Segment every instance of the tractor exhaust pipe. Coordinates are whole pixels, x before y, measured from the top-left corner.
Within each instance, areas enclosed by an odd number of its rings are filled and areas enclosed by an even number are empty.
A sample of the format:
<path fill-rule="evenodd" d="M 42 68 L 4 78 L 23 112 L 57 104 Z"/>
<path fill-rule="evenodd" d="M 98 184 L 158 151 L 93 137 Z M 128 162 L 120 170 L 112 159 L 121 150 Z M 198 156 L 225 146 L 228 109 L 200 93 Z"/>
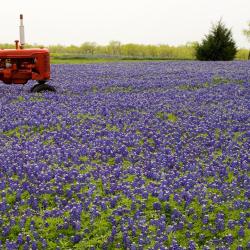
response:
<path fill-rule="evenodd" d="M 25 40 L 24 29 L 23 20 L 23 16 L 21 13 L 20 18 L 20 24 L 19 28 L 20 36 L 20 48 L 23 49 L 25 44 Z"/>

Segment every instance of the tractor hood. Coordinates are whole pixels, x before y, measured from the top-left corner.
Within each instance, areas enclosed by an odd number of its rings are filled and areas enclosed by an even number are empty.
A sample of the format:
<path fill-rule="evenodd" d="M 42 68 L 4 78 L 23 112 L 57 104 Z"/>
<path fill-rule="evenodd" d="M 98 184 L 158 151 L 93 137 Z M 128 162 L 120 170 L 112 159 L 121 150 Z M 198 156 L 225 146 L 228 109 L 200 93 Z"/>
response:
<path fill-rule="evenodd" d="M 33 57 L 38 54 L 47 54 L 49 53 L 48 49 L 0 49 L 0 58 L 20 58 L 29 57 Z"/>

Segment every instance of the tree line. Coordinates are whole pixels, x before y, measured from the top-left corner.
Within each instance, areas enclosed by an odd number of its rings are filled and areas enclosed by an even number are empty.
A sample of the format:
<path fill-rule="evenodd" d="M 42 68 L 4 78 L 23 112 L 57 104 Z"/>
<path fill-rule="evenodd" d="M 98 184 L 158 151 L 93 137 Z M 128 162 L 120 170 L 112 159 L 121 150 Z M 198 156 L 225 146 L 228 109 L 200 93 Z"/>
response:
<path fill-rule="evenodd" d="M 47 46 L 53 56 L 63 56 L 61 55 L 70 56 L 75 56 L 79 55 L 91 57 L 117 57 L 140 58 L 155 58 L 178 59 L 195 59 L 195 55 L 194 44 L 190 43 L 180 46 L 171 46 L 162 44 L 158 45 L 152 45 L 136 44 L 132 43 L 124 44 L 118 41 L 112 41 L 107 45 L 99 45 L 94 42 L 85 42 L 79 46 L 73 45 L 66 46 L 60 45 L 53 45 Z M 13 48 L 16 47 L 12 44 L 0 44 L 0 48 Z M 39 47 L 45 47 L 42 45 L 36 44 L 32 45 L 28 44 L 24 47 L 28 48 Z"/>
<path fill-rule="evenodd" d="M 73 45 L 66 46 L 60 45 L 53 45 L 47 46 L 51 53 L 52 57 L 93 57 L 114 57 L 146 59 L 173 59 L 194 60 L 196 57 L 196 49 L 197 43 L 187 43 L 186 45 L 176 46 L 165 45 L 163 44 L 157 45 L 153 45 L 135 44 L 131 43 L 127 44 L 123 44 L 118 41 L 112 41 L 107 45 L 99 45 L 93 42 L 86 42 L 79 46 Z M 247 60 L 248 56 L 248 49 L 239 49 L 236 55 L 236 59 L 243 60 Z M 0 44 L 1 49 L 13 49 L 16 47 L 12 44 Z M 35 44 L 27 44 L 26 48 L 44 47 L 43 45 Z"/>
<path fill-rule="evenodd" d="M 79 46 L 73 45 L 66 46 L 60 45 L 53 45 L 47 46 L 51 53 L 52 57 L 91 57 L 95 58 L 110 57 L 124 58 L 149 59 L 163 59 L 192 60 L 196 59 L 201 60 L 231 60 L 235 58 L 241 60 L 246 60 L 250 57 L 249 50 L 245 49 L 237 49 L 230 30 L 226 28 L 222 21 L 220 21 L 215 25 L 213 26 L 208 35 L 207 34 L 200 44 L 196 42 L 190 42 L 184 45 L 178 46 L 171 46 L 166 44 L 152 45 L 137 44 L 133 43 L 123 44 L 118 41 L 112 41 L 107 45 L 99 45 L 94 42 L 85 42 Z M 0 44 L 0 49 L 15 48 L 14 44 Z M 243 32 L 250 41 L 250 22 L 249 24 L 249 28 L 244 30 Z M 45 46 L 36 44 L 32 45 L 27 44 L 26 48 L 43 47 Z"/>

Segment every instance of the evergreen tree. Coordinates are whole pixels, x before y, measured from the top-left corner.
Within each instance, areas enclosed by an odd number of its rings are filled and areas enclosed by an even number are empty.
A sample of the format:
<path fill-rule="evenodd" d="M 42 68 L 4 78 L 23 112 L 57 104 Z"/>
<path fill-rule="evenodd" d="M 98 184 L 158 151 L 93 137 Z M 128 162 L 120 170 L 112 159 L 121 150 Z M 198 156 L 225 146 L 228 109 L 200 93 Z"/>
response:
<path fill-rule="evenodd" d="M 225 61 L 232 60 L 234 59 L 237 52 L 237 50 L 236 45 L 232 37 L 232 33 L 231 30 L 227 29 L 224 24 L 220 21 L 215 25 L 213 26 L 209 34 L 205 36 L 205 37 L 200 45 L 199 43 L 196 48 L 196 57 L 198 60 L 207 61 Z"/>

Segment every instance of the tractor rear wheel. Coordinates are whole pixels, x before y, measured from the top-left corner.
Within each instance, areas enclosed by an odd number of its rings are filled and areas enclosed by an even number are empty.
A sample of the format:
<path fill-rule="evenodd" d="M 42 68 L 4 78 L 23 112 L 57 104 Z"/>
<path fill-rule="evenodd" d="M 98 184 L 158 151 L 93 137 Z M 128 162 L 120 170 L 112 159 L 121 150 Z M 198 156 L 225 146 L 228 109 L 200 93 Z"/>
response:
<path fill-rule="evenodd" d="M 31 92 L 33 93 L 37 92 L 36 93 L 47 91 L 56 92 L 56 90 L 53 86 L 43 83 L 39 83 L 37 84 L 31 88 Z"/>

